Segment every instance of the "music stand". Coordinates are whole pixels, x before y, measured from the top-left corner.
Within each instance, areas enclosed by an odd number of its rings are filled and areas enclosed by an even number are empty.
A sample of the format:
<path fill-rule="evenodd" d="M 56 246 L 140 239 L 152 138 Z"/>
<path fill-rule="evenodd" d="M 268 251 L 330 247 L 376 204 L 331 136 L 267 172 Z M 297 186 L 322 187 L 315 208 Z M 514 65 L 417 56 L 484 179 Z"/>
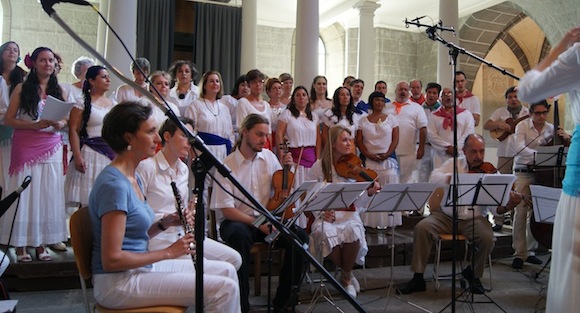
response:
<path fill-rule="evenodd" d="M 566 163 L 568 148 L 562 145 L 555 146 L 540 146 L 536 148 L 536 152 L 534 154 L 534 167 L 533 165 L 535 171 L 546 171 L 555 170 L 557 171 L 553 178 L 552 186 L 561 186 L 561 182 L 563 178 L 563 173 L 562 168 L 564 168 Z"/>
<path fill-rule="evenodd" d="M 559 201 L 561 195 L 562 189 L 549 187 L 538 185 L 531 185 L 529 186 L 533 204 L 534 217 L 536 222 L 548 224 L 553 224 Z M 551 261 L 551 254 L 549 259 L 539 272 L 534 275 L 537 279 Z"/>
<path fill-rule="evenodd" d="M 369 186 L 369 182 L 345 183 L 347 182 L 333 183 L 320 182 L 316 184 L 307 194 L 296 213 L 296 217 L 303 212 L 310 212 L 332 210 L 343 210 L 351 206 Z M 311 312 L 315 307 L 318 300 L 322 297 L 339 312 L 343 312 L 333 300 L 332 296 L 326 286 L 324 279 L 320 279 L 320 284 L 314 293 L 311 301 L 305 312 Z M 322 249 L 318 249 L 319 262 L 323 263 Z M 324 221 L 321 226 L 323 234 L 324 231 Z M 342 288 L 341 284 L 337 284 Z"/>
<path fill-rule="evenodd" d="M 431 183 L 415 183 L 413 184 L 390 184 L 384 185 L 380 191 L 372 197 L 368 205 L 367 212 L 389 212 L 389 216 L 393 218 L 393 212 L 402 211 L 417 210 L 424 206 L 437 186 L 437 184 Z M 387 308 L 394 283 L 393 267 L 394 265 L 395 235 L 395 230 L 396 226 L 392 224 L 390 250 L 391 248 L 391 256 L 390 277 L 387 290 L 387 300 L 385 304 L 385 313 Z M 429 311 L 415 304 L 408 302 L 411 305 L 427 312 Z"/>
<path fill-rule="evenodd" d="M 468 207 L 471 212 L 472 223 L 475 222 L 475 206 L 505 206 L 509 200 L 509 196 L 513 185 L 516 179 L 515 175 L 511 174 L 459 174 L 457 178 L 457 185 L 450 184 L 445 200 L 445 206 Z M 471 291 L 471 288 L 465 288 L 457 297 L 458 299 L 467 293 L 464 300 L 456 300 L 463 302 L 468 303 L 473 311 L 472 303 L 486 303 L 493 304 L 504 312 L 507 312 L 488 296 L 485 292 L 482 295 L 489 301 L 474 301 L 474 295 Z M 471 267 L 474 271 L 474 262 L 473 252 L 474 246 L 472 243 L 471 248 Z M 452 195 L 455 188 L 457 188 L 457 199 L 453 199 Z M 472 234 L 471 238 L 474 238 L 475 228 L 473 223 L 472 227 Z M 439 312 L 442 312 L 454 302 L 452 301 Z M 469 287 L 473 286 L 473 281 L 469 281 Z M 457 212 L 454 216 L 461 217 Z M 457 234 L 453 233 L 454 239 Z M 476 275 L 472 275 L 473 279 Z"/>

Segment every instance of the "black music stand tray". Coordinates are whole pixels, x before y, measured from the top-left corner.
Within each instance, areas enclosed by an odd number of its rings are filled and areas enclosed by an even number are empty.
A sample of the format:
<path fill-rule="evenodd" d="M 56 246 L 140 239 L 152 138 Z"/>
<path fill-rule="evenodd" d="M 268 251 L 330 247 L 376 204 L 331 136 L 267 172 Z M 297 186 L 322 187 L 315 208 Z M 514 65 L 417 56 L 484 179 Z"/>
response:
<path fill-rule="evenodd" d="M 308 193 L 303 201 L 301 201 L 300 207 L 296 213 L 296 217 L 303 212 L 310 212 L 330 210 L 343 210 L 355 202 L 359 197 L 369 186 L 369 182 L 345 183 L 330 183 L 322 182 L 316 184 Z M 319 299 L 323 298 L 339 312 L 344 312 L 333 300 L 331 295 L 325 284 L 325 280 L 321 278 L 319 286 L 315 291 L 308 307 L 305 312 L 312 312 L 316 306 Z M 323 264 L 322 249 L 320 249 L 317 257 L 320 263 Z M 322 223 L 322 233 L 323 231 L 324 223 Z"/>
<path fill-rule="evenodd" d="M 555 146 L 538 146 L 534 155 L 534 165 L 532 165 L 534 171 L 540 172 L 541 171 L 551 171 L 555 170 L 557 171 L 552 182 L 551 186 L 561 187 L 561 182 L 565 173 L 561 170 L 565 168 L 566 160 L 568 151 L 568 147 L 561 145 L 557 145 Z"/>
<path fill-rule="evenodd" d="M 534 216 L 536 222 L 549 224 L 553 224 L 562 190 L 561 188 L 555 188 L 538 185 L 529 185 L 533 204 Z M 535 274 L 535 278 L 537 279 L 545 269 L 551 261 L 551 254 L 549 259 L 539 272 Z"/>
<path fill-rule="evenodd" d="M 423 207 L 437 186 L 437 184 L 431 183 L 415 183 L 413 184 L 390 184 L 384 185 L 380 191 L 372 197 L 368 205 L 367 212 L 389 212 L 389 217 L 393 218 L 393 212 L 414 210 L 418 210 Z M 391 242 L 389 246 L 391 250 L 391 255 L 390 278 L 388 284 L 385 308 L 386 313 L 394 283 L 393 266 L 394 266 L 395 234 L 396 227 L 393 225 L 391 231 Z M 427 312 L 429 311 L 413 303 L 400 299 L 415 307 Z"/>
<path fill-rule="evenodd" d="M 516 179 L 515 175 L 511 174 L 459 174 L 457 180 L 459 183 L 456 185 L 451 184 L 447 190 L 444 205 L 449 207 L 455 204 L 456 207 L 469 207 L 472 215 L 472 223 L 474 223 L 475 213 L 474 206 L 491 206 L 496 207 L 501 205 L 504 206 L 508 203 L 512 186 Z M 482 294 L 488 301 L 475 301 L 471 288 L 467 287 L 457 297 L 459 300 L 463 295 L 463 299 L 457 301 L 467 303 L 473 312 L 473 303 L 486 303 L 493 304 L 499 308 L 502 312 L 507 312 L 485 293 Z M 453 199 L 453 188 L 457 188 L 458 199 Z M 438 312 L 444 312 L 453 302 L 452 301 Z M 474 260 L 472 252 L 471 255 L 471 268 L 474 269 Z M 472 226 L 472 239 L 474 236 L 474 226 Z M 457 234 L 453 234 L 453 239 L 456 240 Z M 471 250 L 473 251 L 475 245 L 471 244 Z M 473 286 L 473 281 L 470 281 L 469 286 Z M 452 222 L 457 223 L 457 221 Z"/>

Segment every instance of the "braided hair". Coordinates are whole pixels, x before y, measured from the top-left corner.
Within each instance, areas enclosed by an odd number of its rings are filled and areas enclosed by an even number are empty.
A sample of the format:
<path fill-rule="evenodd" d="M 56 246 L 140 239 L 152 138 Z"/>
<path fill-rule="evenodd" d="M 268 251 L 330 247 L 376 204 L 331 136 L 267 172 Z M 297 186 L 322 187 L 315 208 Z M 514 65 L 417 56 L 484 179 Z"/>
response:
<path fill-rule="evenodd" d="M 88 121 L 90 117 L 92 107 L 91 88 L 89 81 L 89 79 L 95 79 L 99 74 L 102 70 L 106 70 L 106 68 L 98 65 L 94 65 L 89 68 L 86 73 L 84 82 L 83 83 L 82 90 L 84 101 L 84 109 L 82 115 L 82 122 L 79 134 L 80 134 L 80 138 L 84 139 L 88 138 L 88 134 L 86 128 Z"/>

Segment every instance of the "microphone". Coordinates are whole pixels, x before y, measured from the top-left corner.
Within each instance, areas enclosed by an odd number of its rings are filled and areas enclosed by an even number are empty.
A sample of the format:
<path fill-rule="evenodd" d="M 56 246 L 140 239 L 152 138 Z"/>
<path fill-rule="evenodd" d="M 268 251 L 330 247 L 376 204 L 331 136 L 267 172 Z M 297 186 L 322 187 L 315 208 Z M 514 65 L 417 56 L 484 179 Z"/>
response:
<path fill-rule="evenodd" d="M 29 175 L 27 176 L 26 176 L 20 187 L 15 191 L 0 201 L 0 217 L 2 216 L 19 197 L 22 192 L 27 188 L 31 181 L 31 176 Z"/>
<path fill-rule="evenodd" d="M 92 5 L 88 2 L 83 0 L 40 0 L 41 3 L 44 11 L 50 16 L 51 14 L 55 12 L 53 8 L 54 4 L 59 3 L 70 3 L 80 5 L 90 6 Z"/>
<path fill-rule="evenodd" d="M 424 15 L 420 17 L 417 17 L 414 19 L 410 21 L 416 21 L 417 22 L 421 19 L 426 17 L 426 15 Z"/>

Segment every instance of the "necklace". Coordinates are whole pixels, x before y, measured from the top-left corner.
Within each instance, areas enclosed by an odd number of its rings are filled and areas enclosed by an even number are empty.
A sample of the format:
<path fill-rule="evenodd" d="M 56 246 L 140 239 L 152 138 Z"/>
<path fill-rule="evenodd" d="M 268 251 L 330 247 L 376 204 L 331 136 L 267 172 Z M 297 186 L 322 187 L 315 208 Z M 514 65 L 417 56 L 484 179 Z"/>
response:
<path fill-rule="evenodd" d="M 206 100 L 205 98 L 204 100 L 203 100 L 206 107 L 211 114 L 215 117 L 217 117 L 219 115 L 220 111 L 219 105 L 216 99 L 217 113 L 214 113 L 213 109 L 211 109 Z"/>

